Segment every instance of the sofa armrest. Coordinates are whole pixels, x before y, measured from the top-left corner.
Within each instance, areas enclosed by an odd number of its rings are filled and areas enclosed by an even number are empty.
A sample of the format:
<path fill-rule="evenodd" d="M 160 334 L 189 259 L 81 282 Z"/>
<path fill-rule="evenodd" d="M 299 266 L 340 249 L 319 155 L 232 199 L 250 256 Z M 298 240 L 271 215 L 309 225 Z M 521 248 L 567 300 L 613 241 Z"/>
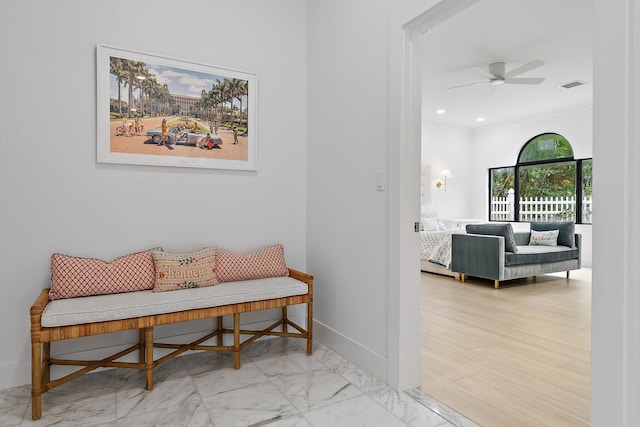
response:
<path fill-rule="evenodd" d="M 452 234 L 452 254 L 451 271 L 477 277 L 496 280 L 500 280 L 502 271 L 505 263 L 505 244 L 504 237 L 500 236 L 469 234 Z"/>

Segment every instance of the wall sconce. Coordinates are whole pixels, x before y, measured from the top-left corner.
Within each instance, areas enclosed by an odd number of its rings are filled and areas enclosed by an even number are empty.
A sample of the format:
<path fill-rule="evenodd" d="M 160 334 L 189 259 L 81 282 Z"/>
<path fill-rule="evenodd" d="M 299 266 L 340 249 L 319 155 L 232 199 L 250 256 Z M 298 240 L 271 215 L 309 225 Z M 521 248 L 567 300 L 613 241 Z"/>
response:
<path fill-rule="evenodd" d="M 443 189 L 446 193 L 447 182 L 447 178 L 453 178 L 453 176 L 450 170 L 446 169 L 445 169 L 441 172 L 442 178 L 438 178 L 433 181 L 433 185 L 438 189 Z"/>

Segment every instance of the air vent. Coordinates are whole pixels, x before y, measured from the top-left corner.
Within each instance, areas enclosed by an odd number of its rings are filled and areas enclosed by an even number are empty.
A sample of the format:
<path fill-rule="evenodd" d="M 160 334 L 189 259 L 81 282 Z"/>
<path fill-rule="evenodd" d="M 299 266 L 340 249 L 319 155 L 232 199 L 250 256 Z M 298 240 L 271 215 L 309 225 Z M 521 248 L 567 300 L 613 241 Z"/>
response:
<path fill-rule="evenodd" d="M 573 88 L 586 84 L 585 82 L 578 80 L 570 82 L 561 85 L 559 86 L 566 89 L 570 89 Z"/>

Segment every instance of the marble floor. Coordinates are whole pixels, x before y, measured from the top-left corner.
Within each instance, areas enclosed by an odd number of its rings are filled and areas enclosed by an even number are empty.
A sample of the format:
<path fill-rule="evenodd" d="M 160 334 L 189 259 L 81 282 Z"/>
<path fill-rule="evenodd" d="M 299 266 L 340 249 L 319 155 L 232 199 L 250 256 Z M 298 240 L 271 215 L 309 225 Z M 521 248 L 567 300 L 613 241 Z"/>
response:
<path fill-rule="evenodd" d="M 155 369 L 155 388 L 151 392 L 144 389 L 144 374 L 136 370 L 124 369 L 107 370 L 82 376 L 44 394 L 41 420 L 31 420 L 30 385 L 0 391 L 0 426 L 215 426 L 219 427 L 244 426 L 331 426 L 373 426 L 470 427 L 476 425 L 417 390 L 398 393 L 322 344 L 315 344 L 313 356 L 306 356 L 304 340 L 277 338 L 253 343 L 242 351 L 242 368 L 234 371 L 232 355 L 225 353 L 198 352 L 176 358 Z"/>

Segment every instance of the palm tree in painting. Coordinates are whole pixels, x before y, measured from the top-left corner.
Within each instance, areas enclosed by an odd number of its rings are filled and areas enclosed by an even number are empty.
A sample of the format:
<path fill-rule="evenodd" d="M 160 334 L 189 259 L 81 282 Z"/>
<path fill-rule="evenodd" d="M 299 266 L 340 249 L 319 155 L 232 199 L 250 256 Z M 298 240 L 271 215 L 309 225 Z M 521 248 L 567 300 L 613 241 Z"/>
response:
<path fill-rule="evenodd" d="M 117 101 L 119 113 L 122 114 L 121 88 L 123 83 L 125 79 L 125 70 L 124 66 L 123 59 L 115 57 L 110 57 L 110 73 L 115 76 L 118 88 L 118 99 Z"/>
<path fill-rule="evenodd" d="M 125 78 L 125 86 L 128 86 L 128 116 L 131 117 L 132 116 L 133 96 L 133 92 L 134 86 L 138 86 L 138 81 L 137 76 L 142 74 L 145 70 L 145 63 L 139 61 L 129 60 L 124 60 Z"/>
<path fill-rule="evenodd" d="M 244 80 L 236 79 L 235 78 L 231 80 L 231 86 L 233 89 L 233 94 L 235 99 L 238 99 L 239 103 L 239 116 L 242 120 L 243 114 L 243 100 L 244 96 L 248 95 L 248 81 Z"/>

